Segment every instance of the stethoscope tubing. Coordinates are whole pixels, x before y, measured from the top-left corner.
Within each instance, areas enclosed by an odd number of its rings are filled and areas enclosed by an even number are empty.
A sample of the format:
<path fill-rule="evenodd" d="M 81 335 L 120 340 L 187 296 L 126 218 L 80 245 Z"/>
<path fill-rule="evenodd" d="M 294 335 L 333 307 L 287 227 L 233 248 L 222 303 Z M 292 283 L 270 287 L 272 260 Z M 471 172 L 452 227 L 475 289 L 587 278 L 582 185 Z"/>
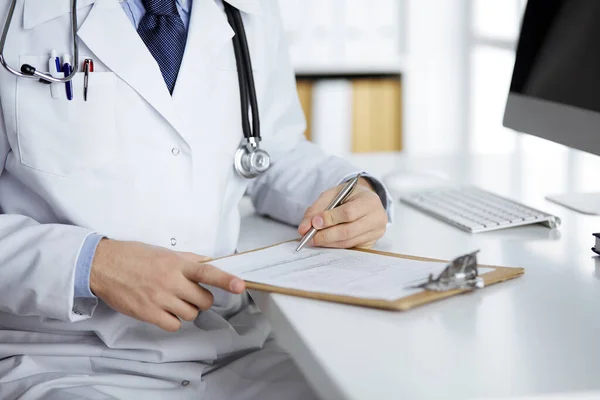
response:
<path fill-rule="evenodd" d="M 69 75 L 62 78 L 58 78 L 46 73 L 40 72 L 28 65 L 23 65 L 20 71 L 13 68 L 9 65 L 4 56 L 4 52 L 11 24 L 13 19 L 16 6 L 18 0 L 12 0 L 0 39 L 0 64 L 10 73 L 18 77 L 34 79 L 38 79 L 46 83 L 66 83 L 72 81 L 79 69 L 79 47 L 77 41 L 77 28 L 78 24 L 77 5 L 77 0 L 71 0 L 72 14 L 72 34 L 74 59 L 73 62 L 73 70 Z M 30 73 L 23 73 L 24 68 L 29 68 Z"/>
<path fill-rule="evenodd" d="M 254 138 L 258 141 L 261 141 L 260 130 L 260 122 L 257 98 L 250 55 L 249 48 L 242 19 L 239 11 L 227 3 L 223 2 L 228 20 L 234 31 L 233 43 L 240 89 L 242 121 L 243 132 L 246 139 Z M 248 116 L 249 108 L 252 115 L 252 130 L 250 127 L 249 114 Z"/>

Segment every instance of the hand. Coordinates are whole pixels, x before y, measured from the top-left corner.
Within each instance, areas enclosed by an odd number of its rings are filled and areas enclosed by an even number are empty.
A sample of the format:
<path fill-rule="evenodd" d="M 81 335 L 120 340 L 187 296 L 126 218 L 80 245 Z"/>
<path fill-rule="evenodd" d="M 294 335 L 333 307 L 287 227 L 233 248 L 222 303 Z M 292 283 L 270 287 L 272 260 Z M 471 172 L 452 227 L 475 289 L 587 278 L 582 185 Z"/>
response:
<path fill-rule="evenodd" d="M 331 189 L 323 193 L 312 206 L 308 208 L 298 229 L 299 234 L 303 236 L 314 226 L 318 231 L 311 241 L 312 245 L 321 247 L 344 248 L 351 248 L 355 247 L 370 248 L 385 233 L 388 220 L 386 212 L 379 197 L 365 178 L 360 178 L 359 182 L 347 200 L 341 205 L 329 211 L 324 211 L 344 185 Z"/>
<path fill-rule="evenodd" d="M 200 310 L 208 310 L 213 305 L 213 295 L 197 283 L 215 286 L 235 294 L 242 293 L 245 289 L 245 282 L 208 264 L 204 264 L 209 258 L 189 253 L 180 253 L 136 242 L 123 242 L 103 239 L 99 244 L 94 258 L 90 275 L 90 287 L 93 293 L 116 311 L 140 320 L 154 324 L 167 331 L 177 331 L 181 326 L 181 320 L 192 321 L 197 317 Z"/>

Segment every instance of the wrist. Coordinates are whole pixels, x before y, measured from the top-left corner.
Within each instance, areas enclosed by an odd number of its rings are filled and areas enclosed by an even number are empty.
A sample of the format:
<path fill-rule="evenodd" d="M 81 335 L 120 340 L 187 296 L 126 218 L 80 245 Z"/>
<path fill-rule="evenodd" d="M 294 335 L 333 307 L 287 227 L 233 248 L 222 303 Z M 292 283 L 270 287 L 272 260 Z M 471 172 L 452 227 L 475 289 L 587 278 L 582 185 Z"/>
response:
<path fill-rule="evenodd" d="M 103 280 L 101 277 L 101 270 L 103 269 L 103 265 L 107 262 L 109 252 L 108 250 L 111 240 L 104 238 L 100 240 L 97 246 L 92 263 L 90 271 L 89 280 L 89 284 L 90 290 L 95 296 L 99 297 L 99 293 L 101 292 L 101 284 Z"/>
<path fill-rule="evenodd" d="M 376 193 L 375 187 L 374 187 L 369 179 L 361 177 L 358 181 L 358 186 L 368 189 L 371 191 Z"/>

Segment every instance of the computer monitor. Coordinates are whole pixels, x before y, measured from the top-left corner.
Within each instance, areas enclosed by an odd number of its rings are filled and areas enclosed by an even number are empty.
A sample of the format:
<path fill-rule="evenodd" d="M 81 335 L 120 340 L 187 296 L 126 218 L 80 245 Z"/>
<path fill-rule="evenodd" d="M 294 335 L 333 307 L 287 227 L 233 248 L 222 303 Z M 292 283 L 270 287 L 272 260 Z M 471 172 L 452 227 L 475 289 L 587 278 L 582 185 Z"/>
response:
<path fill-rule="evenodd" d="M 525 9 L 517 51 L 515 65 L 503 122 L 504 126 L 587 152 L 600 155 L 600 0 L 529 0 Z M 547 196 L 549 200 L 587 214 L 600 214 L 600 193 L 570 194 Z"/>

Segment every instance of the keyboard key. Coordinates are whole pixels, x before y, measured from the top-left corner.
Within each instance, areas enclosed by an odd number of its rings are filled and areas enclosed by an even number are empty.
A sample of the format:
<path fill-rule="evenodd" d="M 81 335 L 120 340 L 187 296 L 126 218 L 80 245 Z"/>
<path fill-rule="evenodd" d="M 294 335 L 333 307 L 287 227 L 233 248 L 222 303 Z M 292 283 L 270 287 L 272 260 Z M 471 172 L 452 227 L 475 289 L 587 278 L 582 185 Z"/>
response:
<path fill-rule="evenodd" d="M 485 226 L 481 224 L 463 217 L 462 217 L 457 216 L 452 218 L 452 222 L 456 223 L 456 224 L 475 229 L 480 228 L 484 228 Z"/>

